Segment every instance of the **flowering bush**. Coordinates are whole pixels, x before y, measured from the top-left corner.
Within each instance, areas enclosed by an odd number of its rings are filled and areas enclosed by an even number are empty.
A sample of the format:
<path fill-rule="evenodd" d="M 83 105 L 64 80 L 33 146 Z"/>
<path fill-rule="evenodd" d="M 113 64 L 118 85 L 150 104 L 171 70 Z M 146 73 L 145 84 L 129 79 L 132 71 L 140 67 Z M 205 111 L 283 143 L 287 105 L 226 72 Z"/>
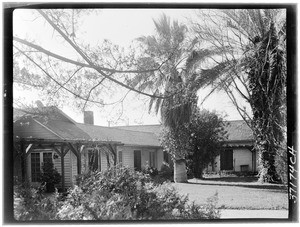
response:
<path fill-rule="evenodd" d="M 78 185 L 68 191 L 68 196 L 61 198 L 57 192 L 53 195 L 45 197 L 42 189 L 24 188 L 16 188 L 15 193 L 15 218 L 18 220 L 140 220 L 185 219 L 212 219 L 219 218 L 219 213 L 216 207 L 216 196 L 211 198 L 207 204 L 199 205 L 188 201 L 188 197 L 179 195 L 170 183 L 155 184 L 149 175 L 141 172 L 137 172 L 132 169 L 118 166 L 103 172 L 92 172 L 78 178 Z"/>
<path fill-rule="evenodd" d="M 216 198 L 212 199 L 208 204 L 200 206 L 189 202 L 187 196 L 180 196 L 170 184 L 165 183 L 157 186 L 152 181 L 149 175 L 124 167 L 113 167 L 107 171 L 91 173 L 89 176 L 83 176 L 76 187 L 70 190 L 69 194 L 57 214 L 57 218 L 63 220 L 146 220 L 169 219 L 198 219 L 205 218 L 210 219 L 219 217 L 218 210 L 215 208 Z"/>

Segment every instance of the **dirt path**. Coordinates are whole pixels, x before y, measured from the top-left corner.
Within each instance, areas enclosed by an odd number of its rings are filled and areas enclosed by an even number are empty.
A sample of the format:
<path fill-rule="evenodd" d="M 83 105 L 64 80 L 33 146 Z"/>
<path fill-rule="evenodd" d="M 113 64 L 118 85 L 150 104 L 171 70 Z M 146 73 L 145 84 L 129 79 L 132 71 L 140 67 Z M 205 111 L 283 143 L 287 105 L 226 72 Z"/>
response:
<path fill-rule="evenodd" d="M 221 211 L 221 219 L 267 219 L 287 219 L 288 217 L 288 210 L 238 210 L 228 209 L 224 209 L 222 210 Z"/>

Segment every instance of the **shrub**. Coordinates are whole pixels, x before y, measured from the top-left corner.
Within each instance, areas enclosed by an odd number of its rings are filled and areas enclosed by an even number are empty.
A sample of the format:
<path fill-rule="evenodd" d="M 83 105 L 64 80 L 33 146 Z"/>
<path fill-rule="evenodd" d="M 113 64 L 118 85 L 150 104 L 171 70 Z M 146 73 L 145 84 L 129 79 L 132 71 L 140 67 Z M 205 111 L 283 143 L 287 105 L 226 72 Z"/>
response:
<path fill-rule="evenodd" d="M 37 188 L 31 187 L 28 182 L 15 186 L 14 191 L 14 215 L 15 219 L 20 221 L 29 220 L 52 220 L 56 219 L 56 214 L 58 210 L 59 204 L 59 198 L 58 192 L 54 193 L 52 197 L 45 197 L 44 193 L 44 189 L 45 185 Z"/>
<path fill-rule="evenodd" d="M 163 163 L 161 167 L 161 170 L 159 171 L 158 176 L 155 180 L 156 180 L 156 182 L 162 183 L 166 181 L 173 181 L 174 177 L 174 172 L 173 168 L 170 167 L 169 164 L 165 163 Z"/>
<path fill-rule="evenodd" d="M 174 219 L 210 219 L 219 218 L 219 213 L 216 207 L 217 196 L 213 197 L 204 205 L 200 205 L 190 202 L 187 196 L 179 195 L 169 182 L 158 185 L 154 183 L 148 174 L 141 173 L 125 167 L 114 167 L 104 172 L 92 172 L 78 177 L 78 185 L 68 191 L 68 195 L 63 198 L 57 192 L 50 196 L 44 196 L 44 188 L 35 188 L 27 186 L 17 186 L 14 193 L 15 199 L 15 216 L 16 220 L 112 220 L 151 220 Z"/>
<path fill-rule="evenodd" d="M 169 219 L 185 219 L 218 218 L 219 216 L 215 202 L 215 198 L 207 204 L 201 206 L 189 202 L 186 196 L 180 196 L 172 186 L 166 183 L 159 185 L 153 183 L 149 175 L 124 167 L 114 167 L 104 172 L 96 172 L 81 176 L 78 180 L 78 185 L 71 189 L 67 197 L 60 208 L 57 214 L 57 218 L 63 220 L 146 220 Z"/>
<path fill-rule="evenodd" d="M 151 167 L 148 165 L 146 165 L 145 170 L 144 168 L 142 172 L 145 174 L 149 174 L 151 178 L 152 177 L 156 177 L 154 176 L 158 175 L 158 171 L 157 168 Z"/>
<path fill-rule="evenodd" d="M 46 183 L 46 191 L 49 192 L 54 192 L 55 190 L 55 184 L 56 184 L 60 183 L 61 180 L 61 176 L 58 172 L 54 167 L 53 163 L 51 162 L 47 162 L 43 163 L 43 164 L 41 176 L 40 178 L 41 182 Z"/>

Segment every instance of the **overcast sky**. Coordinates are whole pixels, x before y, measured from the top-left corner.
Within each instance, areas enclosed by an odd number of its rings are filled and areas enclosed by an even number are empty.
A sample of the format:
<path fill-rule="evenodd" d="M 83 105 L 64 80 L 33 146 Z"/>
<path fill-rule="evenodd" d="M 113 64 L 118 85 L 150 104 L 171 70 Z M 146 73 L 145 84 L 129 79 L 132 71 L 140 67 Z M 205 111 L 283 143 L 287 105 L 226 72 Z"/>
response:
<path fill-rule="evenodd" d="M 101 43 L 105 38 L 122 46 L 126 46 L 130 44 L 132 40 L 143 35 L 151 35 L 154 31 L 153 19 L 157 18 L 163 13 L 170 17 L 177 20 L 182 21 L 194 15 L 192 9 L 183 10 L 179 9 L 105 9 L 100 11 L 97 15 L 87 17 L 82 25 L 84 28 L 85 33 L 82 35 L 88 38 L 89 42 L 94 45 Z M 71 56 L 75 54 L 66 49 L 63 41 L 58 39 L 46 22 L 40 18 L 36 18 L 32 16 L 31 10 L 27 9 L 23 10 L 18 9 L 14 13 L 14 21 L 13 28 L 14 34 L 23 39 L 35 40 L 39 45 L 44 46 L 48 49 L 56 53 L 63 53 Z M 124 112 L 122 118 L 124 121 L 119 122 L 120 125 L 129 124 L 154 124 L 159 123 L 159 118 L 154 114 L 147 114 L 148 104 L 143 100 L 136 100 L 134 94 L 131 94 L 124 106 Z M 241 119 L 234 107 L 224 93 L 217 93 L 207 100 L 202 107 L 211 110 L 215 110 L 219 112 L 227 114 L 227 120 L 237 119 Z M 106 125 L 108 120 L 114 120 L 116 117 L 112 109 L 94 109 L 95 124 Z M 39 99 L 39 94 L 34 91 L 25 91 L 15 87 L 14 92 L 15 98 L 19 98 L 26 102 L 32 102 Z M 77 121 L 82 123 L 83 117 L 79 111 L 75 111 L 70 107 L 64 106 L 63 111 Z M 199 96 L 199 101 L 201 101 L 207 91 L 203 91 Z M 57 45 L 61 45 L 59 48 Z"/>

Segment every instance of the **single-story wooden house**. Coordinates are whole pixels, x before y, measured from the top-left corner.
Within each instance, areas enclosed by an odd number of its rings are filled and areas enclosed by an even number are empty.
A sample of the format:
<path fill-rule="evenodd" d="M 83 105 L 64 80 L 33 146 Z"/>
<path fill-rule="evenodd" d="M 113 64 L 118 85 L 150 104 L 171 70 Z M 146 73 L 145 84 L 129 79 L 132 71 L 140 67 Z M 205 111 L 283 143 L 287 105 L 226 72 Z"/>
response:
<path fill-rule="evenodd" d="M 251 172 L 257 172 L 258 161 L 257 157 L 257 152 L 253 150 L 253 146 L 254 140 L 252 131 L 246 123 L 242 120 L 236 120 L 234 121 L 229 121 L 225 128 L 227 132 L 228 137 L 225 144 L 224 149 L 220 153 L 220 155 L 216 157 L 214 163 L 209 164 L 206 170 L 208 172 L 217 172 L 221 171 L 236 172 L 250 171 Z M 137 131 L 145 132 L 149 132 L 153 133 L 158 136 L 160 129 L 161 125 L 145 125 L 141 126 L 138 125 L 134 126 L 120 126 L 116 128 Z"/>
<path fill-rule="evenodd" d="M 61 184 L 61 188 L 70 187 L 74 184 L 76 176 L 91 170 L 104 170 L 113 165 L 120 164 L 140 170 L 148 166 L 156 168 L 160 170 L 164 162 L 171 163 L 170 157 L 162 148 L 159 141 L 160 125 L 144 125 L 111 127 L 107 127 L 94 125 L 93 113 L 90 111 L 85 112 L 84 124 L 76 122 L 56 107 L 40 107 L 34 110 L 26 111 L 16 109 L 14 113 L 14 141 L 14 176 L 21 179 L 26 179 L 33 183 L 38 182 L 38 178 L 41 171 L 42 164 L 47 160 L 53 162 L 54 166 L 62 176 Z M 242 121 L 231 121 L 227 127 L 228 137 L 225 148 L 217 158 L 214 163 L 208 166 L 207 171 L 257 171 L 257 154 L 252 151 L 253 141 L 251 129 Z"/>
<path fill-rule="evenodd" d="M 54 166 L 62 176 L 61 188 L 70 187 L 74 184 L 76 176 L 90 170 L 103 170 L 113 165 L 120 164 L 140 170 L 148 166 L 160 169 L 163 163 L 164 158 L 162 149 L 157 136 L 152 133 L 127 130 L 93 125 L 93 113 L 88 110 L 85 114 L 85 123 L 83 124 L 76 122 L 56 107 L 40 107 L 39 109 L 27 111 L 15 110 L 16 117 L 14 121 L 14 176 L 20 179 L 26 179 L 35 184 L 38 180 L 43 164 L 46 160 L 53 162 Z"/>

